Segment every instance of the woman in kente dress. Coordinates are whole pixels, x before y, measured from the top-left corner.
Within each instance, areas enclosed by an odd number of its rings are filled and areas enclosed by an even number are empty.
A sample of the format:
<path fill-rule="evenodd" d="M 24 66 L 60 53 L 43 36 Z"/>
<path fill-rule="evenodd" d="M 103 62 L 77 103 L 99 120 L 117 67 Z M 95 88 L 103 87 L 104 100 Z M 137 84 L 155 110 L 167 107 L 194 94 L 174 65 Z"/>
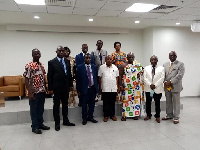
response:
<path fill-rule="evenodd" d="M 120 89 L 122 93 L 122 117 L 121 121 L 126 121 L 126 118 L 129 117 L 133 118 L 134 120 L 138 120 L 138 116 L 140 116 L 141 108 L 141 101 L 144 101 L 144 83 L 142 78 L 143 76 L 143 69 L 141 65 L 134 60 L 134 55 L 133 53 L 129 53 L 127 56 L 128 61 L 121 66 L 119 70 L 119 81 Z"/>
<path fill-rule="evenodd" d="M 72 77 L 74 81 L 75 78 L 75 58 L 70 56 L 71 51 L 68 47 L 64 47 L 65 53 L 64 57 L 70 61 L 71 71 Z M 72 86 L 74 87 L 70 89 L 68 102 L 68 106 L 75 106 L 76 101 L 75 100 L 75 94 L 76 92 L 74 86 Z"/>

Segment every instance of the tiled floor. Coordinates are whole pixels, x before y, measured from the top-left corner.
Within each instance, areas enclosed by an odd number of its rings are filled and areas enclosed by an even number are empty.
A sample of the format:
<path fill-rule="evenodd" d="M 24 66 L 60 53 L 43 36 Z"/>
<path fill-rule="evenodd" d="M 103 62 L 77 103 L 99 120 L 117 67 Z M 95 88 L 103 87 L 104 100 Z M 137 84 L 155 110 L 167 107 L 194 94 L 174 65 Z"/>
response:
<path fill-rule="evenodd" d="M 170 121 L 163 121 L 159 124 L 152 119 L 149 121 L 143 121 L 143 118 L 136 121 L 128 118 L 126 122 L 120 122 L 120 116 L 118 116 L 118 121 L 114 122 L 110 120 L 106 123 L 102 122 L 102 118 L 95 118 L 100 121 L 96 124 L 89 122 L 84 127 L 81 123 L 81 120 L 75 120 L 76 126 L 74 127 L 67 127 L 61 126 L 61 130 L 57 133 L 54 129 L 54 122 L 49 122 L 45 124 L 51 127 L 51 131 L 44 131 L 42 135 L 37 135 L 32 133 L 30 128 L 30 124 L 23 124 L 8 126 L 0 126 L 0 145 L 3 150 L 77 150 L 81 149 L 88 150 L 200 150 L 200 109 L 200 100 L 199 96 L 194 98 L 182 98 L 181 101 L 183 104 L 183 110 L 181 110 L 181 114 L 180 123 L 175 126 L 170 119 Z M 161 116 L 165 115 L 165 111 L 161 111 Z"/>

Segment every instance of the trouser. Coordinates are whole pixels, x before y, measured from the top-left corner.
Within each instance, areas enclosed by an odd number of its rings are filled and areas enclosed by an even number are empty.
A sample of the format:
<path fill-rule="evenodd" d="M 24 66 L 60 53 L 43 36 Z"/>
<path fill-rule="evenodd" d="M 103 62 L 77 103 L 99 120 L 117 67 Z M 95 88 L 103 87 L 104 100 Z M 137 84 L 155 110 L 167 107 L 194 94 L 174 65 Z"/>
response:
<path fill-rule="evenodd" d="M 62 111 L 63 119 L 63 123 L 69 122 L 68 115 L 68 102 L 69 92 L 67 91 L 54 91 L 54 95 L 53 100 L 54 104 L 53 107 L 53 113 L 55 124 L 55 125 L 59 125 L 60 123 L 60 100 L 62 103 Z"/>
<path fill-rule="evenodd" d="M 154 114 L 155 118 L 159 118 L 160 116 L 160 110 L 161 112 L 160 105 L 160 100 L 162 96 L 162 93 L 156 94 L 158 93 L 154 93 L 153 97 L 155 102 L 155 110 L 156 112 L 155 116 Z M 146 96 L 146 110 L 147 116 L 151 117 L 152 116 L 151 111 L 151 105 L 152 97 L 150 96 L 150 92 L 145 92 Z"/>
<path fill-rule="evenodd" d="M 110 117 L 108 116 L 112 117 L 115 116 L 115 108 L 116 94 L 118 93 L 114 92 L 102 92 L 103 106 L 104 117 Z"/>
<path fill-rule="evenodd" d="M 30 114 L 32 122 L 32 126 L 31 124 L 32 130 L 38 129 L 41 125 L 42 126 L 44 121 L 43 118 L 44 109 L 45 97 L 46 93 L 44 92 L 40 92 L 42 93 L 38 93 L 34 94 L 34 100 L 30 100 L 29 98 L 30 112 Z"/>
<path fill-rule="evenodd" d="M 90 89 L 89 87 L 86 94 L 82 94 L 81 96 L 82 104 L 82 118 L 83 120 L 87 120 L 87 118 L 92 119 L 93 119 L 94 108 L 95 106 L 95 101 L 96 93 L 95 86 L 92 86 Z M 88 112 L 87 110 L 87 104 L 89 108 Z"/>
<path fill-rule="evenodd" d="M 166 111 L 167 117 L 177 119 L 179 119 L 180 111 L 180 92 L 177 92 L 165 91 L 166 101 Z"/>

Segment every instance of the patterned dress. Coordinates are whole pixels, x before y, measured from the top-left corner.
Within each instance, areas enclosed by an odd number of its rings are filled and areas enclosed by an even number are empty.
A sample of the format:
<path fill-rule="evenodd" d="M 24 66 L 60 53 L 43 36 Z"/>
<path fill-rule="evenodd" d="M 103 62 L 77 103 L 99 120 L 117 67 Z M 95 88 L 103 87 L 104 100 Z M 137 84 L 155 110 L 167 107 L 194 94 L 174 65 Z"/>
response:
<path fill-rule="evenodd" d="M 141 101 L 144 101 L 144 83 L 142 79 L 143 75 L 142 74 L 142 66 L 138 63 L 135 60 L 133 64 L 129 64 L 125 67 L 124 68 L 123 83 L 124 91 L 122 94 L 122 98 L 123 108 L 122 115 L 124 118 L 127 117 L 135 117 L 140 116 L 141 105 Z"/>
<path fill-rule="evenodd" d="M 74 87 L 75 87 L 75 80 L 73 83 L 73 90 L 70 90 L 69 93 L 68 106 L 75 106 L 76 101 L 75 100 L 75 95 L 76 91 Z M 70 59 L 71 72 L 73 80 L 75 77 L 74 78 L 74 73 L 75 59 L 74 57 L 70 57 L 69 61 Z"/>
<path fill-rule="evenodd" d="M 112 54 L 112 60 L 114 65 L 115 63 L 115 67 L 116 65 L 118 69 L 119 69 L 121 65 L 127 61 L 126 53 L 122 52 L 119 53 L 115 52 L 113 53 Z"/>

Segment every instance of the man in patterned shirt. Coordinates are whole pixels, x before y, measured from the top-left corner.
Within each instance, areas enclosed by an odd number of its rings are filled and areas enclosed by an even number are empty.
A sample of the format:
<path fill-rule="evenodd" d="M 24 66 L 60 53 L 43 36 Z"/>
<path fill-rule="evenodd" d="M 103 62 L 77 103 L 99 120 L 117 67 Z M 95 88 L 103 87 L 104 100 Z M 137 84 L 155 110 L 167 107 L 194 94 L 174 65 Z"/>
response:
<path fill-rule="evenodd" d="M 115 66 L 117 66 L 118 70 L 122 64 L 126 62 L 127 62 L 127 60 L 126 53 L 125 53 L 121 51 L 120 52 L 121 47 L 121 43 L 119 42 L 115 42 L 114 45 L 114 47 L 116 51 L 112 53 L 112 61 Z"/>
<path fill-rule="evenodd" d="M 39 60 L 41 56 L 41 54 L 39 50 L 37 49 L 33 49 L 32 52 L 33 62 L 28 63 L 25 67 L 25 71 L 23 75 L 25 78 L 25 84 L 27 88 L 28 92 L 30 109 L 30 113 L 32 122 L 31 128 L 32 126 L 32 132 L 36 134 L 42 134 L 42 132 L 40 129 L 44 130 L 48 130 L 51 128 L 46 126 L 42 123 L 44 122 L 43 118 L 44 106 L 46 91 L 45 80 L 44 76 L 46 73 L 43 65 Z"/>

